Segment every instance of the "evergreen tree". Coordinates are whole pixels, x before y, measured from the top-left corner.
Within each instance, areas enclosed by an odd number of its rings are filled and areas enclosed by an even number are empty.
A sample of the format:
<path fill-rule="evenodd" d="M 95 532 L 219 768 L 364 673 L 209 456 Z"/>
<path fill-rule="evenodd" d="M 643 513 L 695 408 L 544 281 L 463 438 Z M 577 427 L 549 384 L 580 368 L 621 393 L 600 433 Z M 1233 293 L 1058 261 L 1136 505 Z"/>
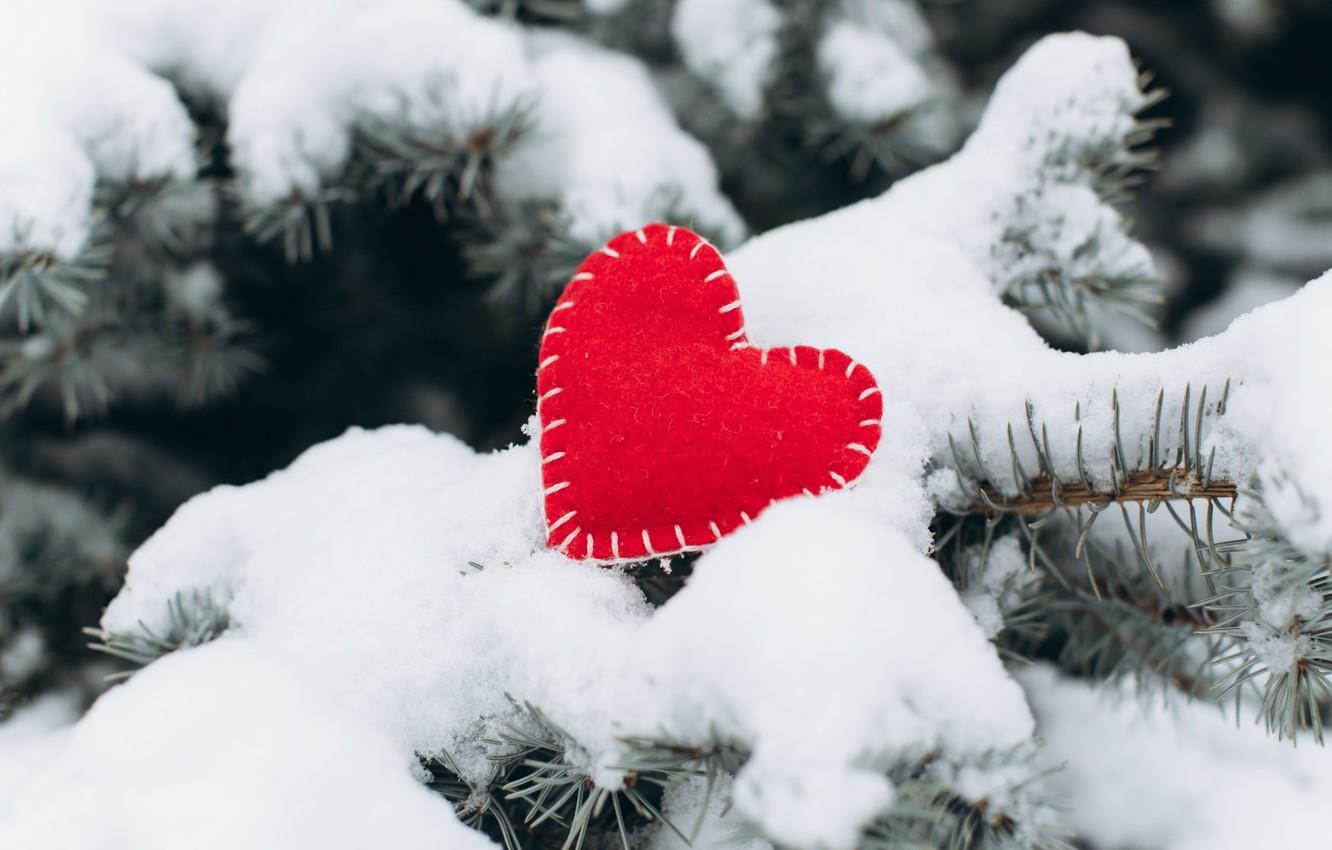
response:
<path fill-rule="evenodd" d="M 1087 10 L 903 0 L 439 0 L 226 2 L 64 0 L 0 11 L 15 44 L 0 57 L 0 305 L 0 767 L 0 845 L 26 848 L 380 846 L 474 841 L 479 846 L 850 850 L 1248 847 L 1323 840 L 1316 802 L 1332 783 L 1321 731 L 1332 701 L 1332 458 L 1325 387 L 1332 295 L 1327 245 L 1326 102 L 1286 108 L 1263 90 L 1313 99 L 1329 16 L 1314 3 L 1102 4 Z M 608 569 L 552 552 L 542 523 L 534 372 L 546 318 L 584 256 L 653 220 L 689 227 L 720 249 L 737 281 L 756 344 L 839 346 L 872 369 L 886 397 L 883 439 L 855 490 L 778 504 L 712 549 Z M 1130 47 L 1180 93 L 1169 101 Z"/>

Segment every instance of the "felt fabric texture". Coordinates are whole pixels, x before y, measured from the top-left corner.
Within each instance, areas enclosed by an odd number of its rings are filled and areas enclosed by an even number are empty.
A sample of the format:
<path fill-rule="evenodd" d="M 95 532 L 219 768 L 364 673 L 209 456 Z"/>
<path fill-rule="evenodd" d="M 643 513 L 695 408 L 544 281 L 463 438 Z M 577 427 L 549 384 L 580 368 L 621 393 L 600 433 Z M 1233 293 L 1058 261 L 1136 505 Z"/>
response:
<path fill-rule="evenodd" d="M 880 439 L 883 402 L 871 371 L 841 351 L 808 347 L 760 349 L 748 343 L 737 288 L 715 247 L 687 228 L 654 224 L 618 235 L 582 262 L 552 311 L 543 336 L 536 374 L 547 544 L 573 558 L 620 563 L 703 548 L 754 518 L 777 499 L 846 487 L 864 470 Z"/>

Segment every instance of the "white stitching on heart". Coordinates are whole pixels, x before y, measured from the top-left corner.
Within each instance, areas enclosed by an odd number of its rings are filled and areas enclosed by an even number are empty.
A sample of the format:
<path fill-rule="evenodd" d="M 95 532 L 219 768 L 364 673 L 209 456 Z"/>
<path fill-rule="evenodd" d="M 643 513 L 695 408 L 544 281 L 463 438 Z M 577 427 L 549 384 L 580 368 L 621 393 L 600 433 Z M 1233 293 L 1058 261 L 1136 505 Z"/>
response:
<path fill-rule="evenodd" d="M 548 533 L 552 533 L 560 526 L 575 516 L 578 512 L 575 510 L 571 510 L 564 514 L 549 527 Z"/>
<path fill-rule="evenodd" d="M 565 537 L 563 541 L 556 547 L 558 551 L 565 552 L 570 543 L 578 534 L 581 530 L 581 528 L 576 528 Z"/>
<path fill-rule="evenodd" d="M 689 545 L 682 525 L 672 524 L 680 548 L 674 551 L 660 552 L 653 548 L 649 528 L 640 531 L 646 554 L 631 560 L 673 555 L 693 548 L 701 548 L 702 544 Z M 726 336 L 726 341 L 737 340 L 730 347 L 731 352 L 755 347 L 743 338 L 746 332 L 743 320 L 741 299 L 737 299 L 717 310 L 719 314 L 736 312 L 739 328 Z M 612 561 L 621 561 L 618 531 L 609 532 Z M 574 510 L 566 513 L 547 528 L 547 535 L 550 539 L 556 530 L 578 513 Z M 562 387 L 555 387 L 538 397 L 538 419 L 541 419 L 542 403 L 562 392 Z M 567 548 L 582 530 L 580 526 L 574 530 L 555 548 L 567 555 Z M 596 560 L 594 534 L 589 532 L 586 537 L 585 557 Z M 704 275 L 703 282 L 707 283 L 731 274 L 723 267 Z M 692 261 L 704 247 L 713 247 L 709 241 L 701 237 L 688 254 Z M 543 432 L 550 432 L 568 423 L 566 418 L 558 418 L 542 425 Z M 545 489 L 545 496 L 553 495 L 572 485 L 566 479 Z M 830 469 L 828 474 L 842 489 L 851 485 L 849 481 L 835 470 Z M 872 452 L 862 443 L 849 443 L 846 447 L 872 457 Z M 722 537 L 721 529 L 715 521 L 707 521 L 715 542 Z M 567 332 L 563 326 L 551 326 L 543 333 L 543 338 Z M 542 460 L 542 466 L 565 457 L 567 452 L 554 452 Z M 552 309 L 551 314 L 574 307 L 574 301 L 561 301 Z M 760 348 L 760 364 L 766 366 L 771 352 L 781 349 Z M 590 272 L 578 272 L 570 282 L 592 280 L 596 276 Z M 672 247 L 678 227 L 671 225 L 667 231 L 665 243 Z M 620 253 L 606 244 L 600 252 L 613 259 L 620 259 Z M 790 364 L 799 366 L 796 347 L 786 348 Z M 877 387 L 871 387 L 859 394 L 858 400 L 863 401 L 880 391 Z M 561 355 L 551 355 L 540 363 L 538 371 L 556 362 Z M 817 349 L 818 369 L 825 369 L 825 349 Z M 845 377 L 849 379 L 859 364 L 852 359 L 845 370 Z M 650 242 L 644 229 L 633 231 L 641 244 Z M 861 426 L 881 426 L 881 420 L 865 419 L 860 422 Z M 748 512 L 740 511 L 741 522 L 747 525 L 753 521 Z M 810 487 L 806 487 L 800 492 L 813 497 Z M 820 493 L 831 488 L 819 487 Z M 770 499 L 769 504 L 775 504 L 776 499 Z"/>

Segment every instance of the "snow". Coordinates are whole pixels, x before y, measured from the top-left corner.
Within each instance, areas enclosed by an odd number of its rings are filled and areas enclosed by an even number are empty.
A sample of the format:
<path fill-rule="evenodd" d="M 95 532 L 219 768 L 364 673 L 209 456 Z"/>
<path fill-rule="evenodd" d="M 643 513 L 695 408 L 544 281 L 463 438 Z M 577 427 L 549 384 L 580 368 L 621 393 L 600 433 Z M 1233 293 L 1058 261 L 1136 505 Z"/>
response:
<path fill-rule="evenodd" d="M 861 825 L 892 801 L 892 787 L 882 774 L 906 753 L 936 751 L 961 760 L 1022 743 L 1032 735 L 1031 720 L 1020 694 L 938 568 L 899 533 L 848 513 L 837 496 L 799 499 L 772 507 L 762 520 L 723 540 L 699 562 L 688 584 L 646 623 L 630 656 L 630 669 L 642 671 L 642 681 L 628 690 L 635 704 L 624 714 L 669 741 L 703 747 L 718 741 L 744 741 L 754 753 L 736 778 L 735 809 L 780 846 L 853 848 Z M 984 702 L 958 697 L 970 692 L 987 694 Z"/>
<path fill-rule="evenodd" d="M 494 846 L 482 835 L 460 824 L 448 804 L 412 778 L 409 758 L 379 732 L 357 721 L 310 684 L 302 671 L 255 646 L 236 641 L 222 641 L 163 660 L 103 697 L 80 722 L 49 767 L 20 789 L 0 830 L 0 845 L 35 850 L 116 847 L 167 850 L 188 846 L 204 850 L 304 846 L 353 849 L 420 843 L 477 850 Z"/>
<path fill-rule="evenodd" d="M 519 30 L 480 15 L 456 0 L 391 0 L 371 5 L 358 0 L 314 4 L 296 3 L 273 18 L 251 65 L 231 97 L 228 136 L 247 190 L 261 201 L 276 201 L 295 191 L 311 193 L 334 182 L 350 153 L 350 128 L 378 120 L 456 134 L 481 124 L 490 113 L 516 103 L 532 89 Z"/>
<path fill-rule="evenodd" d="M 866 124 L 891 121 L 939 96 L 946 85 L 946 75 L 932 55 L 932 37 L 928 26 L 915 5 L 907 0 L 844 0 L 835 6 L 828 26 L 818 43 L 817 60 L 827 86 L 827 95 L 834 110 L 845 119 Z"/>
<path fill-rule="evenodd" d="M 779 35 L 783 23 L 781 15 L 769 0 L 681 0 L 676 5 L 672 20 L 672 33 L 685 65 L 691 72 L 714 85 L 722 99 L 742 120 L 751 121 L 760 116 L 779 53 Z"/>
<path fill-rule="evenodd" d="M 1050 778 L 1051 789 L 1069 826 L 1101 848 L 1151 847 L 1160 850 L 1246 850 L 1257 847 L 1321 847 L 1327 843 L 1326 825 L 1318 815 L 1332 791 L 1332 765 L 1325 750 L 1303 741 L 1298 747 L 1271 739 L 1260 726 L 1247 723 L 1239 727 L 1213 705 L 1174 698 L 1144 702 L 1134 698 L 1134 682 L 1124 682 L 1118 692 L 1103 693 L 1104 686 L 1065 679 L 1043 664 L 1018 673 L 1037 716 L 1049 764 L 1064 766 Z"/>
<path fill-rule="evenodd" d="M 25 132 L 8 135 L 0 148 L 0 253 L 35 247 L 67 258 L 76 255 L 90 236 L 92 189 L 99 179 L 195 175 L 193 126 L 165 74 L 200 101 L 217 103 L 228 116 L 228 140 L 240 187 L 255 204 L 277 203 L 291 196 L 314 197 L 339 184 L 356 129 L 378 124 L 407 125 L 441 135 L 464 133 L 509 109 L 531 104 L 541 119 L 531 145 L 508 171 L 509 200 L 559 200 L 576 236 L 593 243 L 648 218 L 671 216 L 694 221 L 729 245 L 744 236 L 740 219 L 720 191 L 715 167 L 705 148 L 680 128 L 640 62 L 571 37 L 563 39 L 478 14 L 460 0 L 280 0 L 199 5 L 183 0 L 63 0 L 6 12 L 7 22 L 32 33 L 0 58 L 0 71 L 13 78 L 31 77 L 41 68 L 41 83 L 0 91 L 0 105 Z"/>
<path fill-rule="evenodd" d="M 843 20 L 833 23 L 820 41 L 818 49 L 819 64 L 828 80 L 828 96 L 834 108 L 845 118 L 866 123 L 887 120 L 906 112 L 924 102 L 932 92 L 930 82 L 923 69 L 891 38 L 883 34 L 868 31 L 854 23 Z"/>
<path fill-rule="evenodd" d="M 57 1 L 50 4 L 12 4 L 5 10 L 7 31 L 17 33 L 0 56 L 0 75 L 11 81 L 29 81 L 0 87 L 0 107 L 10 128 L 0 145 L 0 255 L 26 248 L 66 259 L 76 255 L 91 234 L 91 204 L 95 178 L 125 180 L 137 178 L 188 177 L 195 172 L 194 127 L 169 83 L 101 45 L 70 4 Z"/>
<path fill-rule="evenodd" d="M 19 709 L 7 720 L 0 724 L 0 820 L 6 816 L 20 787 L 33 773 L 56 758 L 65 746 L 71 730 L 79 715 L 78 697 L 71 693 L 52 692 Z"/>
<path fill-rule="evenodd" d="M 705 147 L 682 130 L 643 65 L 636 60 L 564 35 L 545 33 L 530 36 L 532 73 L 539 89 L 533 104 L 540 130 L 536 138 L 500 164 L 497 180 L 501 194 L 519 200 L 559 197 L 572 234 L 588 244 L 599 244 L 622 230 L 668 216 L 690 221 L 724 245 L 737 243 L 744 235 L 743 222 L 718 187 L 719 175 Z"/>
<path fill-rule="evenodd" d="M 63 807 L 100 824 L 103 815 L 67 792 L 117 734 L 138 749 L 140 770 L 121 782 L 125 795 L 173 766 L 174 753 L 217 720 L 184 717 L 160 740 L 143 739 L 178 703 L 214 701 L 203 684 L 267 695 L 269 677 L 288 676 L 310 695 L 276 691 L 248 714 L 233 705 L 236 726 L 206 734 L 242 736 L 250 726 L 276 762 L 306 764 L 303 737 L 287 744 L 287 722 L 354 725 L 392 754 L 404 778 L 413 753 L 448 750 L 472 780 L 489 775 L 480 738 L 510 715 L 506 693 L 536 704 L 579 742 L 591 774 L 610 786 L 620 781 L 621 734 L 705 742 L 715 733 L 753 755 L 736 783 L 736 810 L 770 835 L 831 848 L 851 847 L 861 825 L 893 798 L 883 772 L 897 757 L 934 749 L 960 761 L 1027 739 L 1032 724 L 1020 693 L 938 569 L 898 532 L 845 514 L 832 499 L 812 499 L 773 508 L 777 521 L 756 524 L 701 560 L 688 586 L 654 615 L 628 577 L 566 559 L 543 549 L 535 450 L 529 445 L 479 456 L 453 438 L 407 426 L 348 434 L 309 451 L 287 470 L 245 487 L 221 487 L 193 500 L 132 557 L 128 584 L 103 617 L 110 630 L 165 629 L 168 603 L 179 592 L 206 590 L 228 606 L 232 630 L 204 649 L 181 652 L 137 675 L 81 723 L 72 764 L 54 764 L 35 788 L 32 814 L 0 828 L 0 839 L 40 832 L 45 818 Z M 99 848 L 138 836 L 146 814 L 117 797 L 105 804 L 130 806 L 95 842 L 82 834 L 41 846 Z M 328 760 L 353 766 L 368 755 L 337 734 L 323 736 Z M 347 813 L 338 830 L 354 836 L 373 821 Z M 293 825 L 314 814 L 297 806 L 285 815 Z M 254 808 L 259 797 L 246 792 L 229 804 Z M 823 580 L 810 584 L 809 565 L 826 563 Z M 241 794 L 223 780 L 211 799 Z M 792 805 L 812 794 L 827 804 L 811 807 Z M 166 805 L 149 787 L 141 805 Z M 983 703 L 957 697 L 979 689 L 988 695 Z M 219 764 L 218 776 L 240 775 L 235 765 Z M 119 748 L 105 758 L 131 759 Z"/>
<path fill-rule="evenodd" d="M 1031 569 L 1027 556 L 1023 553 L 1020 542 L 1014 534 L 996 539 L 988 549 L 978 544 L 965 551 L 960 558 L 962 568 L 970 579 L 970 584 L 961 597 L 988 638 L 994 639 L 1005 627 L 1005 612 L 1018 606 L 1040 581 L 1039 574 Z"/>

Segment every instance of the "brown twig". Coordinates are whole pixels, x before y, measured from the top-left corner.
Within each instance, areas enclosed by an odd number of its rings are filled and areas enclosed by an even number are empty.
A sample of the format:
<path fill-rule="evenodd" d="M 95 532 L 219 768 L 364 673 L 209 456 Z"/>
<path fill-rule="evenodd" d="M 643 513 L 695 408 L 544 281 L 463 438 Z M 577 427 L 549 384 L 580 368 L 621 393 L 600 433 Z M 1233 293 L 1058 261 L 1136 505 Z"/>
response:
<path fill-rule="evenodd" d="M 1215 480 L 1205 483 L 1192 476 L 1180 478 L 1177 470 L 1158 469 L 1129 471 L 1120 483 L 1117 493 L 1089 489 L 1080 482 L 1061 483 L 1056 494 L 1053 480 L 1047 474 L 1032 479 L 1025 494 L 1010 497 L 1002 495 L 991 485 L 983 483 L 978 485 L 988 499 L 977 502 L 970 508 L 972 513 L 994 515 L 999 513 L 1042 514 L 1059 507 L 1101 506 L 1112 503 L 1131 503 L 1176 500 L 1215 499 L 1233 500 L 1237 494 L 1236 486 L 1229 481 Z"/>

